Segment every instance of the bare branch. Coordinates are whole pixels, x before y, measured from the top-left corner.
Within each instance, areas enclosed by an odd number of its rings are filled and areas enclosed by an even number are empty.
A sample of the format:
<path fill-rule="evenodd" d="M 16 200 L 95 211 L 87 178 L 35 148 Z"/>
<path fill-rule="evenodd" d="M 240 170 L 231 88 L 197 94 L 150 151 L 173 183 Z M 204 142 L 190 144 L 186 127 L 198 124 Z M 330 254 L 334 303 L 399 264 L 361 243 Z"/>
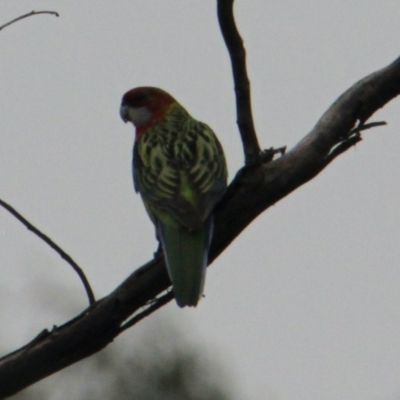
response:
<path fill-rule="evenodd" d="M 321 172 L 333 159 L 359 141 L 361 127 L 374 124 L 364 124 L 370 116 L 400 93 L 400 57 L 387 67 L 368 76 L 355 84 L 337 99 L 333 105 L 327 110 L 310 133 L 299 142 L 295 147 L 277 159 L 264 164 L 251 161 L 259 149 L 245 145 L 246 166 L 239 171 L 221 201 L 214 210 L 215 227 L 209 255 L 209 263 L 213 262 L 230 244 L 258 215 Z M 157 257 L 137 270 L 109 295 L 94 304 L 81 314 L 62 326 L 56 327 L 50 332 L 45 330 L 29 344 L 0 359 L 0 399 L 11 395 L 39 380 L 100 350 L 109 343 L 122 331 L 168 302 L 172 296 L 172 292 L 153 300 L 171 286 L 162 257 Z M 232 8 L 233 0 L 218 0 L 219 20 L 230 21 L 223 12 Z M 243 93 L 239 87 L 236 92 L 238 101 Z M 136 313 L 137 315 L 123 325 L 127 319 Z"/>
<path fill-rule="evenodd" d="M 136 271 L 115 290 L 112 294 L 97 302 L 79 316 L 60 327 L 54 327 L 51 332 L 44 330 L 30 343 L 0 360 L 0 399 L 10 396 L 37 381 L 102 349 L 108 344 L 120 333 L 123 322 L 132 314 L 145 306 L 170 285 L 164 262 L 161 257 L 151 261 Z M 149 315 L 145 310 L 144 316 Z M 150 309 L 154 311 L 158 306 Z"/>
<path fill-rule="evenodd" d="M 216 207 L 214 215 L 215 223 L 214 233 L 209 256 L 209 263 L 213 262 L 230 244 L 259 214 L 314 177 L 328 165 L 330 155 L 334 149 L 343 146 L 340 155 L 345 149 L 346 140 L 356 140 L 357 135 L 352 129 L 359 120 L 363 126 L 372 126 L 364 123 L 375 111 L 400 93 L 400 58 L 389 66 L 368 76 L 348 89 L 325 113 L 312 131 L 291 150 L 277 159 L 260 166 L 242 168 L 237 174 L 220 203 Z M 11 395 L 37 381 L 102 349 L 124 330 L 168 302 L 174 294 L 170 292 L 154 301 L 157 296 L 170 287 L 170 283 L 162 256 L 155 258 L 137 270 L 109 295 L 97 302 L 84 312 L 62 326 L 56 327 L 50 332 L 45 330 L 28 345 L 0 359 L 0 399 Z M 124 324 L 128 317 L 136 313 L 137 315 Z"/>
<path fill-rule="evenodd" d="M 25 218 L 14 208 L 10 205 L 4 201 L 0 199 L 0 205 L 18 219 L 21 223 L 25 225 L 27 229 L 31 231 L 35 234 L 51 247 L 54 250 L 75 270 L 82 282 L 86 292 L 89 300 L 89 304 L 93 304 L 95 302 L 95 298 L 89 282 L 86 277 L 83 271 L 74 260 L 51 239 L 43 233 L 32 224 Z"/>
<path fill-rule="evenodd" d="M 5 28 L 12 24 L 21 20 L 27 18 L 31 16 L 42 14 L 46 14 L 53 15 L 57 17 L 59 17 L 59 15 L 57 12 L 53 11 L 32 11 L 28 13 L 20 16 L 0 26 L 0 31 Z"/>
<path fill-rule="evenodd" d="M 333 160 L 328 158 L 332 150 L 347 138 L 358 121 L 363 125 L 371 115 L 395 97 L 400 94 L 400 57 L 390 65 L 369 75 L 352 86 L 333 103 L 323 115 L 311 132 L 299 142 L 296 146 L 281 157 L 269 163 L 256 168 L 240 170 L 229 187 L 223 199 L 216 207 L 214 237 L 221 235 L 228 241 L 227 245 L 248 225 L 262 212 L 317 175 Z M 215 250 L 218 255 L 225 248 L 214 242 L 216 246 Z"/>
<path fill-rule="evenodd" d="M 246 166 L 253 166 L 261 163 L 260 155 L 261 151 L 258 141 L 253 121 L 251 104 L 250 83 L 247 72 L 246 63 L 246 54 L 242 39 L 237 29 L 233 12 L 233 6 L 234 0 L 217 0 L 217 10 L 219 23 L 222 34 L 229 53 L 232 68 L 236 101 L 237 122 L 243 146 Z"/>
<path fill-rule="evenodd" d="M 360 124 L 356 127 L 350 131 L 350 134 L 356 133 L 376 127 L 381 126 L 387 125 L 388 124 L 384 121 L 376 121 L 378 122 L 373 122 L 366 124 Z"/>

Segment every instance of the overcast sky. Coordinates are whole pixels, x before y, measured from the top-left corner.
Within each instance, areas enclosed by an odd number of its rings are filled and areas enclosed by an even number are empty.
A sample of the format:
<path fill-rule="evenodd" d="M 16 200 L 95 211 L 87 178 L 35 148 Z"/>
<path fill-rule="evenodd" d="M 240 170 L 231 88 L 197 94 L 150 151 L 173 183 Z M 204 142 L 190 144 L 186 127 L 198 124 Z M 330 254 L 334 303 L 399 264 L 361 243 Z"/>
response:
<path fill-rule="evenodd" d="M 236 126 L 230 64 L 215 17 L 215 1 L 173 0 L 86 1 L 3 0 L 0 5 L 1 24 L 31 10 L 51 9 L 60 12 L 60 18 L 45 15 L 30 17 L 0 32 L 0 110 L 1 116 L 0 195 L 69 252 L 87 273 L 98 298 L 109 293 L 136 268 L 150 259 L 156 247 L 153 227 L 131 182 L 131 153 L 134 131 L 120 120 L 118 109 L 123 92 L 140 85 L 159 86 L 174 95 L 195 117 L 211 125 L 225 148 L 231 178 L 243 163 L 242 150 Z M 204 298 L 196 309 L 180 309 L 172 302 L 157 313 L 175 322 L 191 340 L 208 347 L 231 374 L 237 400 L 343 400 L 392 400 L 400 398 L 400 224 L 399 201 L 400 102 L 396 99 L 372 118 L 390 124 L 364 133 L 364 141 L 335 161 L 326 171 L 263 214 L 208 269 Z M 247 48 L 255 120 L 261 146 L 292 146 L 310 130 L 327 107 L 354 82 L 400 56 L 400 4 L 398 0 L 309 1 L 236 0 L 236 17 Z M 5 211 L 0 209 L 0 243 L 1 349 L 14 350 L 43 330 L 62 323 L 88 304 L 81 285 L 71 268 Z M 119 340 L 135 339 L 136 331 L 132 329 Z M 140 324 L 150 327 L 155 314 Z M 71 302 L 78 305 L 70 312 Z"/>

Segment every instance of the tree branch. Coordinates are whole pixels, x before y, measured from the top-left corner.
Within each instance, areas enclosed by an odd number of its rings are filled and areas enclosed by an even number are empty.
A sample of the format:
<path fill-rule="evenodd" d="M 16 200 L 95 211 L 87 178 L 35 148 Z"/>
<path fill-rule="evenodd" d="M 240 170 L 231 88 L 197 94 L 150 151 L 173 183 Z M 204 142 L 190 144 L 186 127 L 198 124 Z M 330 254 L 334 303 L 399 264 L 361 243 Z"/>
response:
<path fill-rule="evenodd" d="M 14 208 L 10 205 L 4 201 L 0 199 L 0 205 L 9 212 L 31 231 L 35 234 L 47 244 L 61 256 L 75 271 L 78 275 L 82 282 L 86 292 L 89 300 L 89 304 L 93 304 L 95 302 L 95 298 L 92 290 L 88 280 L 85 275 L 83 271 L 78 265 L 72 258 L 69 254 L 68 254 L 62 249 L 51 239 L 43 233 L 32 224 L 25 218 Z"/>
<path fill-rule="evenodd" d="M 237 122 L 243 146 L 246 166 L 251 166 L 261 164 L 261 150 L 258 141 L 253 121 L 251 104 L 250 83 L 247 72 L 246 63 L 246 54 L 242 39 L 236 26 L 233 11 L 233 6 L 234 0 L 217 0 L 217 11 L 218 19 L 222 35 L 229 53 L 233 75 L 236 103 Z"/>
<path fill-rule="evenodd" d="M 225 195 L 215 210 L 215 228 L 209 256 L 210 263 L 261 213 L 318 174 L 331 162 L 334 149 L 343 146 L 340 154 L 349 147 L 346 143 L 351 143 L 355 134 L 354 128 L 358 120 L 359 126 L 364 126 L 367 119 L 376 111 L 400 93 L 400 57 L 388 66 L 370 75 L 355 84 L 336 100 L 324 114 L 309 134 L 287 153 L 279 158 L 263 165 L 242 168 L 229 186 Z M 0 359 L 0 399 L 10 396 L 37 381 L 100 350 L 113 340 L 120 332 L 168 302 L 172 297 L 172 291 L 154 301 L 154 298 L 167 289 L 170 285 L 163 258 L 159 256 L 138 269 L 113 292 L 90 307 L 77 317 L 63 325 L 55 328 L 50 332 L 44 331 L 28 345 Z M 124 325 L 124 321 L 134 314 L 136 315 Z"/>
<path fill-rule="evenodd" d="M 59 17 L 59 15 L 57 12 L 53 11 L 32 11 L 28 13 L 18 17 L 0 26 L 0 31 L 3 29 L 16 22 L 34 15 L 45 14 L 53 15 L 57 17 Z"/>

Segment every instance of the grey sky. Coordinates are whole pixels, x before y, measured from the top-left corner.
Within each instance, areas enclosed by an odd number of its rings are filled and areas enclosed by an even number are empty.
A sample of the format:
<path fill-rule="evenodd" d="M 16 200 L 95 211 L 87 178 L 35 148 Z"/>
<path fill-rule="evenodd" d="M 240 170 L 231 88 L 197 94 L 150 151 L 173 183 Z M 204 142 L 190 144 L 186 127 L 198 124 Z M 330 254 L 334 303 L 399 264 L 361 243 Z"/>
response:
<path fill-rule="evenodd" d="M 135 268 L 149 259 L 156 247 L 153 227 L 132 187 L 131 170 L 132 127 L 123 124 L 117 111 L 123 92 L 138 85 L 159 86 L 173 94 L 194 116 L 212 126 L 225 148 L 231 178 L 242 164 L 242 150 L 235 123 L 233 92 L 229 62 L 215 16 L 215 2 L 186 0 L 54 1 L 2 0 L 0 24 L 33 9 L 55 9 L 61 17 L 34 16 L 0 32 L 1 137 L 0 156 L 0 197 L 13 205 L 72 254 L 87 273 L 98 297 L 106 295 Z M 337 160 L 325 172 L 259 217 L 208 270 L 205 297 L 196 309 L 179 309 L 173 302 L 158 313 L 172 320 L 197 342 L 209 344 L 236 379 L 237 399 L 332 400 L 393 399 L 400 395 L 400 245 L 399 190 L 400 106 L 398 99 L 374 116 L 373 120 L 386 120 L 390 125 L 364 133 L 365 140 Z M 309 131 L 326 108 L 354 82 L 400 56 L 400 5 L 398 0 L 328 1 L 293 1 L 237 0 L 236 15 L 247 49 L 253 93 L 254 114 L 262 147 L 293 145 Z M 86 299 L 74 272 L 56 255 L 4 211 L 0 210 L 1 298 L 6 307 L 1 308 L 1 345 L 13 350 L 45 328 L 64 321 L 64 304 L 70 298 L 86 307 Z M 40 296 L 44 285 L 54 291 L 51 301 Z M 123 336 L 134 337 L 133 329 Z"/>

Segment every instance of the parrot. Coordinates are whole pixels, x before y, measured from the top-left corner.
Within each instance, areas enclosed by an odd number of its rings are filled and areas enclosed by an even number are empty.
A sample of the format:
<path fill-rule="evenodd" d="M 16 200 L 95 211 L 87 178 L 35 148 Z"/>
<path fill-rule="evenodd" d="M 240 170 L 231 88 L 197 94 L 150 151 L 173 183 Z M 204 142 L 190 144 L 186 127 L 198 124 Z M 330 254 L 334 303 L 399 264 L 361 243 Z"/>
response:
<path fill-rule="evenodd" d="M 217 202 L 222 198 L 227 186 L 227 166 L 222 146 L 214 133 L 208 125 L 193 118 L 184 107 L 167 92 L 159 88 L 143 86 L 132 89 L 123 95 L 120 110 L 120 116 L 125 123 L 130 122 L 135 126 L 135 136 L 132 167 L 135 192 L 139 193 L 149 216 L 155 227 L 156 235 L 164 254 L 168 274 L 171 281 L 175 299 L 179 307 L 191 306 L 195 307 L 203 293 L 208 256 L 213 230 L 213 210 Z"/>

